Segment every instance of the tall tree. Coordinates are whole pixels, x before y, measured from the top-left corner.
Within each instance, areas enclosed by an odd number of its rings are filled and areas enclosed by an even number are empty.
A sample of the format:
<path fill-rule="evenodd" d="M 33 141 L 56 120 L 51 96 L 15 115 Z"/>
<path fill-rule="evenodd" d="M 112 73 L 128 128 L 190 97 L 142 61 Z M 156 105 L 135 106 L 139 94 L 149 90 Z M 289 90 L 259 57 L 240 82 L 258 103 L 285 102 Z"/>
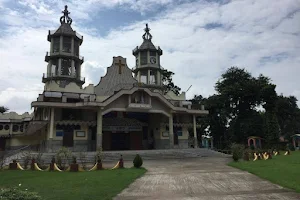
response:
<path fill-rule="evenodd" d="M 276 113 L 281 132 L 281 135 L 288 139 L 290 138 L 290 136 L 300 131 L 300 110 L 297 104 L 297 98 L 293 96 L 290 96 L 286 97 L 282 95 L 279 95 L 276 103 L 277 105 L 277 113 Z"/>
<path fill-rule="evenodd" d="M 8 111 L 9 109 L 3 106 L 0 106 L 0 112 L 1 114 Z"/>
<path fill-rule="evenodd" d="M 169 71 L 165 69 L 163 70 L 162 71 L 162 82 L 166 89 L 165 92 L 166 94 L 169 91 L 173 91 L 176 95 L 180 95 L 179 94 L 181 90 L 182 89 L 174 84 L 172 79 L 174 74 L 172 71 Z"/>

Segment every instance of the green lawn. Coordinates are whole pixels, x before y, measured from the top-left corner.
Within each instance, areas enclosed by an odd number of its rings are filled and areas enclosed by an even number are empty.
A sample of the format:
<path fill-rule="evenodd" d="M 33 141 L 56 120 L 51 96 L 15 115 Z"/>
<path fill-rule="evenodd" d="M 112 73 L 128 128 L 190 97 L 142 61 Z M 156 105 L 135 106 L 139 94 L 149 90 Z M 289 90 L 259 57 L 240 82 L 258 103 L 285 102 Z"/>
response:
<path fill-rule="evenodd" d="M 268 180 L 272 182 L 288 188 L 296 190 L 298 192 L 300 192 L 300 151 L 295 151 L 290 153 L 292 154 L 287 156 L 281 155 L 277 156 L 273 156 L 273 159 L 266 160 L 248 161 L 233 162 L 229 163 L 230 166 L 238 168 L 247 171 L 260 177 Z"/>
<path fill-rule="evenodd" d="M 131 183 L 146 172 L 144 168 L 139 169 L 131 168 L 129 169 L 106 170 L 87 172 L 50 172 L 28 171 L 8 171 L 10 170 L 0 171 L 0 187 L 17 187 L 21 184 L 22 189 L 28 189 L 29 191 L 38 192 L 44 200 L 55 200 L 59 199 L 68 200 L 72 200 L 111 199 L 119 193 Z"/>

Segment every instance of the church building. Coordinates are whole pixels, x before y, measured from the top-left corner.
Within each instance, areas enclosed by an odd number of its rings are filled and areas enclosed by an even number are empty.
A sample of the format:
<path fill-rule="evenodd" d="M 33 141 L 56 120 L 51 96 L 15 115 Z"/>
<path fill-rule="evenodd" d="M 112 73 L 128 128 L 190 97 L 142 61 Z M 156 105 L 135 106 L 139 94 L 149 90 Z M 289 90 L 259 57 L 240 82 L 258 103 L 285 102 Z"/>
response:
<path fill-rule="evenodd" d="M 49 41 L 50 51 L 46 53 L 45 60 L 48 64 L 42 79 L 44 90 L 31 105 L 35 109 L 32 114 L 25 113 L 21 116 L 13 112 L 0 114 L 0 151 L 6 149 L 16 149 L 29 145 L 41 148 L 48 152 L 54 152 L 63 146 L 67 147 L 74 151 L 95 151 L 99 148 L 106 150 L 130 150 L 153 149 L 186 148 L 197 146 L 197 128 L 201 125 L 196 123 L 196 117 L 208 115 L 208 111 L 202 106 L 194 106 L 191 102 L 186 100 L 185 91 L 178 95 L 171 91 L 167 92 L 162 80 L 163 76 L 161 65 L 163 50 L 152 43 L 152 36 L 147 23 L 142 36 L 142 44 L 133 49 L 132 53 L 136 60 L 134 68 L 129 68 L 124 57 L 118 56 L 112 58 L 112 64 L 107 69 L 105 76 L 101 77 L 100 82 L 94 86 L 92 83 L 84 88 L 85 78 L 81 77 L 81 68 L 85 58 L 80 55 L 80 48 L 83 43 L 83 36 L 71 28 L 72 20 L 66 7 L 60 20 L 61 26 L 56 30 L 48 32 L 47 40 Z"/>

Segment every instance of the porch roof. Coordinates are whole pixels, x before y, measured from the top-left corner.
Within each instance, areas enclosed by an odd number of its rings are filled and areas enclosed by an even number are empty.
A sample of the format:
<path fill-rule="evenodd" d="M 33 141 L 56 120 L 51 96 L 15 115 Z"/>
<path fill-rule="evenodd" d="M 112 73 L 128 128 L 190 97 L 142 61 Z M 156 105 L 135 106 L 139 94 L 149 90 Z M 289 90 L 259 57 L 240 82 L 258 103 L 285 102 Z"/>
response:
<path fill-rule="evenodd" d="M 26 130 L 25 129 L 24 135 L 31 135 L 35 133 L 45 127 L 48 123 L 48 121 L 33 121 L 29 122 L 29 123 Z"/>

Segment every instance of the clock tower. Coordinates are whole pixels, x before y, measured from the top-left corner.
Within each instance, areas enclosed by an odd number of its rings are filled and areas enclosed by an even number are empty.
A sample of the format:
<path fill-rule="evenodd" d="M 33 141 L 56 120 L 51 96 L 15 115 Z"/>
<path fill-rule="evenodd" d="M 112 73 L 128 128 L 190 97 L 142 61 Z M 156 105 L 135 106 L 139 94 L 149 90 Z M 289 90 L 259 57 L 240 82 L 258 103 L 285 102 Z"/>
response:
<path fill-rule="evenodd" d="M 161 47 L 155 47 L 151 41 L 152 37 L 150 33 L 150 29 L 146 23 L 145 34 L 141 37 L 143 38 L 143 42 L 138 48 L 138 46 L 133 50 L 133 54 L 136 58 L 136 65 L 133 69 L 134 75 L 135 73 L 135 78 L 137 79 L 139 84 L 143 85 L 149 88 L 163 89 L 162 80 L 162 73 L 161 73 L 163 69 L 160 65 L 160 56 L 161 56 L 163 52 L 160 48 Z"/>

